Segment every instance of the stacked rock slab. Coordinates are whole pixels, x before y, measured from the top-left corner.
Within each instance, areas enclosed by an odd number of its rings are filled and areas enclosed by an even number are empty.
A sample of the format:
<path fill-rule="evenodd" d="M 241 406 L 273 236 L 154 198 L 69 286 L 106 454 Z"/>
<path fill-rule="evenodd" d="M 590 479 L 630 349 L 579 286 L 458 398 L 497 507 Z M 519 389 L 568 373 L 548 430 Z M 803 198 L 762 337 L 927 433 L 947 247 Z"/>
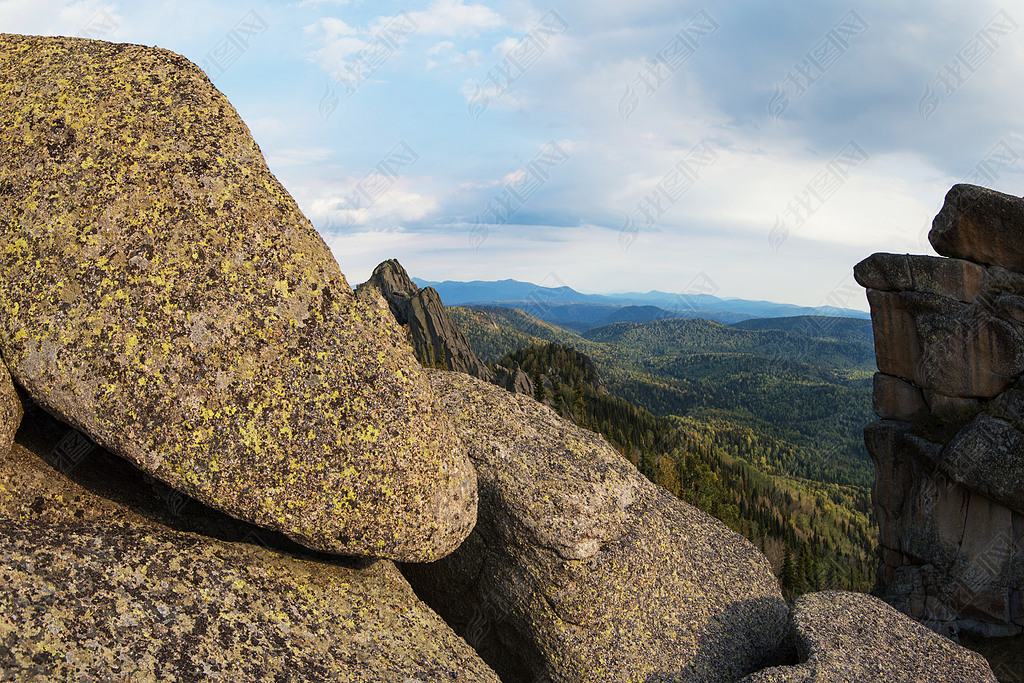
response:
<path fill-rule="evenodd" d="M 1024 200 L 972 185 L 956 185 L 949 191 L 928 238 L 941 257 L 877 253 L 858 264 L 854 272 L 870 303 L 879 373 L 874 378 L 874 410 L 881 420 L 866 427 L 864 439 L 877 469 L 873 497 L 880 528 L 880 567 L 877 591 L 896 608 L 941 630 L 962 628 L 988 635 L 1012 635 L 1024 628 Z"/>
<path fill-rule="evenodd" d="M 180 56 L 161 49 L 77 39 L 1 35 L 0 40 L 0 300 L 0 350 L 13 378 L 45 409 L 173 487 L 234 516 L 285 533 L 311 548 L 421 562 L 448 554 L 467 536 L 475 520 L 475 474 L 385 304 L 378 298 L 356 300 L 329 249 L 267 167 L 244 122 L 202 71 Z"/>
<path fill-rule="evenodd" d="M 69 430 L 39 411 L 27 417 L 10 454 L 0 454 L 0 640 L 0 679 L 12 681 L 354 681 L 370 683 L 418 681 L 499 683 L 497 677 L 461 638 L 421 602 L 391 561 L 294 555 L 278 550 L 271 534 L 192 502 L 171 506 L 155 495 L 144 474 L 97 448 L 68 468 L 59 454 Z"/>

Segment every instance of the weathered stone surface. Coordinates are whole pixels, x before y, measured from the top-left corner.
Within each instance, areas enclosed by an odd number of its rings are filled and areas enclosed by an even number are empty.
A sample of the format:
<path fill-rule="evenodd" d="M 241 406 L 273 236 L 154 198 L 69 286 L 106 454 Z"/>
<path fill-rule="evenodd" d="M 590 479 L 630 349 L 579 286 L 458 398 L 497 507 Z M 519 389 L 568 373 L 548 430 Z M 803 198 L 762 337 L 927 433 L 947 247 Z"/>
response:
<path fill-rule="evenodd" d="M 980 414 L 955 437 L 944 449 L 939 468 L 952 479 L 1013 510 L 1024 513 L 1024 435 L 1010 424 L 1003 420 Z"/>
<path fill-rule="evenodd" d="M 912 436 L 908 423 L 893 421 L 871 422 L 865 429 L 865 444 L 875 466 L 876 478 L 871 494 L 876 508 L 887 521 L 894 524 L 897 516 L 902 512 L 905 498 L 913 485 L 915 472 L 913 465 L 915 460 L 939 460 L 941 447 Z M 883 545 L 899 551 L 898 536 L 894 528 L 880 518 L 879 524 Z"/>
<path fill-rule="evenodd" d="M 463 681 L 497 682 L 497 676 L 413 592 L 390 561 L 292 555 L 265 545 L 277 545 L 277 536 L 189 501 L 183 506 L 168 506 L 125 461 L 94 449 L 63 476 L 50 456 L 65 436 L 43 412 L 28 417 L 11 454 L 0 458 L 0 622 L 0 671 L 7 680 L 230 680 Z M 214 532 L 218 539 L 181 530 Z M 117 501 L 92 493 L 113 494 Z"/>
<path fill-rule="evenodd" d="M 912 381 L 920 359 L 920 345 L 918 341 L 915 317 L 904 307 L 896 293 L 867 289 L 867 295 L 872 319 L 877 367 L 883 373 Z"/>
<path fill-rule="evenodd" d="M 44 407 L 170 485 L 230 514 L 285 533 L 311 548 L 420 561 L 444 556 L 465 539 L 475 520 L 475 475 L 405 343 L 405 337 L 381 301 L 357 302 L 330 251 L 268 168 L 243 121 L 199 69 L 180 56 L 161 49 L 77 39 L 0 35 L 0 256 L 0 347 L 13 377 Z"/>
<path fill-rule="evenodd" d="M 994 315 L 1004 320 L 1016 323 L 1024 323 L 1024 297 L 1017 295 L 1005 294 L 1001 294 L 992 299 L 992 311 Z"/>
<path fill-rule="evenodd" d="M 877 469 L 873 497 L 880 528 L 880 564 L 876 592 L 894 607 L 941 630 L 961 630 L 987 636 L 1018 634 L 1022 626 L 1014 615 L 1024 584 L 1024 406 L 1024 249 L 1019 242 L 1024 230 L 1024 200 L 973 186 L 953 186 L 929 236 L 937 251 L 953 259 L 876 253 L 855 267 L 856 279 L 869 290 L 879 369 L 918 386 L 928 410 L 921 410 L 914 390 L 896 379 L 876 380 L 875 401 L 879 416 L 910 421 L 874 423 L 865 429 L 865 441 Z"/>
<path fill-rule="evenodd" d="M 987 271 L 983 266 L 965 260 L 919 255 L 882 253 L 874 253 L 854 267 L 855 280 L 865 288 L 891 292 L 910 291 L 935 294 L 965 302 L 973 302 L 982 291 Z"/>
<path fill-rule="evenodd" d="M 931 390 L 927 390 L 923 392 L 925 401 L 930 412 L 936 415 L 945 415 L 962 414 L 972 412 L 979 412 L 981 408 L 981 403 L 978 399 L 946 396 Z"/>
<path fill-rule="evenodd" d="M 420 290 L 397 260 L 391 259 L 378 264 L 369 280 L 356 289 L 375 288 L 383 295 L 398 323 L 408 328 L 414 351 L 422 365 L 466 373 L 484 380 L 491 380 L 491 371 L 477 357 L 464 333 L 456 326 L 447 313 L 438 293 L 431 287 Z"/>
<path fill-rule="evenodd" d="M 10 375 L 2 361 L 0 361 L 0 457 L 7 453 L 14 441 L 15 435 L 23 417 L 23 406 Z"/>
<path fill-rule="evenodd" d="M 880 517 L 880 544 L 916 560 L 918 564 L 930 563 L 948 567 L 954 562 L 963 533 L 967 504 L 966 491 L 933 470 L 933 459 L 938 457 L 939 447 L 910 433 L 909 426 L 899 422 L 883 422 L 870 424 L 865 430 L 866 444 L 878 471 L 872 497 L 876 507 L 884 510 L 885 528 Z"/>
<path fill-rule="evenodd" d="M 947 193 L 943 207 L 934 219 L 928 238 L 934 249 L 941 255 L 964 259 L 987 265 L 996 265 L 1024 272 L 1024 202 L 1021 198 L 973 185 L 956 184 Z"/>
<path fill-rule="evenodd" d="M 920 348 L 920 355 L 913 379 L 915 384 L 947 396 L 991 398 L 1008 388 L 1024 370 L 1024 340 L 1012 324 L 993 316 L 982 308 L 923 294 L 904 292 L 898 295 L 904 310 L 914 316 Z"/>
<path fill-rule="evenodd" d="M 814 682 L 881 683 L 935 681 L 946 683 L 997 683 L 989 665 L 981 655 L 966 649 L 918 624 L 872 596 L 840 592 L 823 592 L 800 596 L 794 605 L 791 620 L 801 665 L 767 669 L 743 679 L 743 683 Z"/>
<path fill-rule="evenodd" d="M 905 380 L 882 373 L 875 373 L 873 380 L 873 410 L 879 418 L 889 420 L 909 420 L 912 416 L 929 409 L 919 388 Z"/>
<path fill-rule="evenodd" d="M 128 523 L 75 521 L 59 526 L 0 518 L 5 582 L 0 587 L 0 638 L 5 654 L 4 672 L 18 680 L 159 680 L 255 680 L 448 681 L 499 681 L 469 648 L 418 600 L 392 563 L 381 560 L 362 570 L 323 566 L 271 553 L 258 547 L 228 544 L 172 532 L 140 528 Z"/>
<path fill-rule="evenodd" d="M 866 294 L 871 308 L 877 365 L 881 372 L 908 380 L 925 390 L 956 398 L 991 398 L 1007 388 L 1024 369 L 1024 339 L 1012 324 L 993 315 L 984 308 L 934 294 L 910 291 L 886 292 L 869 289 Z"/>
<path fill-rule="evenodd" d="M 887 421 L 869 424 L 864 437 L 877 470 L 873 498 L 879 523 L 881 563 L 876 592 L 899 611 L 931 624 L 936 630 L 951 628 L 986 635 L 1016 635 L 1021 629 L 1012 623 L 1012 605 L 1024 583 L 1024 516 L 946 474 L 946 459 L 958 448 L 953 441 L 944 448 L 913 435 L 908 423 Z"/>
<path fill-rule="evenodd" d="M 599 436 L 578 428 L 535 401 L 457 373 L 433 372 L 430 380 L 462 434 L 478 472 L 481 494 L 480 517 L 475 531 L 457 551 L 437 563 L 402 566 L 418 594 L 473 644 L 504 681 L 531 681 L 541 674 L 558 681 L 672 680 L 729 681 L 778 661 L 788 611 L 766 559 L 742 537 L 644 478 Z"/>

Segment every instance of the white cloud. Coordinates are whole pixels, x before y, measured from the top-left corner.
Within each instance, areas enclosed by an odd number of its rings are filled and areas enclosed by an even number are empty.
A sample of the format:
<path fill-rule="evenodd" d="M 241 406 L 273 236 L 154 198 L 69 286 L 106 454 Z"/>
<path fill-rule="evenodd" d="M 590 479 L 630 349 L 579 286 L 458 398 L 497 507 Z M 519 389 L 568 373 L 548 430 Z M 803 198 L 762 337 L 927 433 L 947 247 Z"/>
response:
<path fill-rule="evenodd" d="M 426 50 L 426 55 L 433 57 L 427 60 L 427 68 L 432 69 L 444 65 L 450 66 L 463 71 L 478 68 L 482 63 L 482 54 L 479 50 L 471 49 L 463 53 L 455 49 L 455 43 L 446 40 L 438 43 Z M 432 59 L 443 55 L 444 59 Z"/>
<path fill-rule="evenodd" d="M 466 4 L 464 0 L 434 0 L 425 10 L 403 13 L 402 23 L 411 26 L 410 35 L 467 38 L 475 36 L 482 30 L 492 29 L 503 25 L 503 20 L 497 12 L 482 4 Z M 382 15 L 375 18 L 362 28 L 356 28 L 341 19 L 333 17 L 323 17 L 305 29 L 308 34 L 319 35 L 323 47 L 313 53 L 313 59 L 329 72 L 345 67 L 345 59 L 373 43 L 376 33 L 395 20 L 395 15 Z M 427 55 L 434 56 L 445 53 L 451 53 L 448 63 L 461 68 L 473 67 L 480 61 L 479 50 L 470 50 L 464 53 L 459 52 L 452 41 L 442 41 L 425 50 Z M 430 60 L 427 67 L 437 66 L 438 62 Z M 401 43 L 409 38 L 402 38 Z"/>
<path fill-rule="evenodd" d="M 500 26 L 504 23 L 499 13 L 482 4 L 465 4 L 463 0 L 433 0 L 426 10 L 409 13 L 418 26 L 417 33 L 424 35 L 438 35 L 463 37 L 476 35 L 479 31 Z"/>
<path fill-rule="evenodd" d="M 394 228 L 409 222 L 420 221 L 438 210 L 438 203 L 435 197 L 404 190 L 399 188 L 394 188 L 382 193 L 371 201 L 352 199 L 348 194 L 336 194 L 321 196 L 303 202 L 306 214 L 322 233 L 328 233 L 360 227 L 375 229 Z M 363 180 L 372 185 L 375 179 L 371 177 Z M 385 182 L 393 182 L 389 177 Z"/>
<path fill-rule="evenodd" d="M 301 0 L 301 2 L 291 6 L 300 7 L 317 7 L 324 4 L 335 5 L 349 5 L 351 0 Z"/>
<path fill-rule="evenodd" d="M 426 50 L 426 54 L 431 56 L 450 51 L 454 48 L 454 43 L 451 41 L 441 41 L 430 48 Z"/>
<path fill-rule="evenodd" d="M 104 40 L 115 40 L 119 37 L 123 20 L 119 13 L 117 4 L 92 0 L 69 1 L 65 0 L 1 0 L 0 5 L 0 26 L 6 31 L 14 31 L 25 34 L 78 36 Z"/>
<path fill-rule="evenodd" d="M 335 155 L 332 149 L 320 147 L 310 147 L 306 148 L 287 148 L 270 150 L 265 155 L 268 165 L 272 168 L 280 168 L 290 166 L 297 166 L 310 165 L 330 161 Z"/>
<path fill-rule="evenodd" d="M 307 33 L 313 33 L 318 29 L 323 31 L 325 41 L 330 42 L 336 40 L 341 37 L 358 36 L 358 31 L 344 21 L 340 19 L 332 17 L 324 17 L 316 22 L 315 24 L 306 28 Z"/>

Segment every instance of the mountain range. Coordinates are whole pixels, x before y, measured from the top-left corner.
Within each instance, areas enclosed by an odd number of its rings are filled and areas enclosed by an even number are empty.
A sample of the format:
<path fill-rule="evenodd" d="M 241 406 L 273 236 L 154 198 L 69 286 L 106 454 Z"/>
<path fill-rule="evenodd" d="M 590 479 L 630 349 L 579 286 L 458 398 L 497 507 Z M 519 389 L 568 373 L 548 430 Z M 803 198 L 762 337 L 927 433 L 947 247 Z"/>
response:
<path fill-rule="evenodd" d="M 566 286 L 549 287 L 511 279 L 496 281 L 453 281 L 435 282 L 412 277 L 421 288 L 433 287 L 447 306 L 473 304 L 518 308 L 538 318 L 578 332 L 617 322 L 647 322 L 671 318 L 702 318 L 729 324 L 751 319 L 802 316 L 824 316 L 868 319 L 870 314 L 859 310 L 829 306 L 811 307 L 766 301 L 735 298 L 722 298 L 709 294 L 672 293 L 654 290 L 645 293 L 585 294 Z"/>

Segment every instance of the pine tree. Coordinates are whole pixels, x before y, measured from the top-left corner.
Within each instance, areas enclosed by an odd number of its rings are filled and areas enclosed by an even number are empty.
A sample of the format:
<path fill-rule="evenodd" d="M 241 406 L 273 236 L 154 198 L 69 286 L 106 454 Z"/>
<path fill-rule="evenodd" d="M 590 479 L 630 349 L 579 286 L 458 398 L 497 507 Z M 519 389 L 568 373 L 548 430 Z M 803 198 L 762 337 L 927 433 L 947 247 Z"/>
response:
<path fill-rule="evenodd" d="M 783 563 L 779 579 L 784 593 L 788 596 L 792 596 L 794 592 L 795 586 L 797 580 L 796 571 L 790 547 L 788 543 L 785 546 L 785 551 Z"/>
<path fill-rule="evenodd" d="M 539 402 L 543 403 L 546 398 L 546 392 L 539 369 L 538 367 L 535 367 L 532 374 L 532 380 L 534 391 L 534 398 Z"/>

